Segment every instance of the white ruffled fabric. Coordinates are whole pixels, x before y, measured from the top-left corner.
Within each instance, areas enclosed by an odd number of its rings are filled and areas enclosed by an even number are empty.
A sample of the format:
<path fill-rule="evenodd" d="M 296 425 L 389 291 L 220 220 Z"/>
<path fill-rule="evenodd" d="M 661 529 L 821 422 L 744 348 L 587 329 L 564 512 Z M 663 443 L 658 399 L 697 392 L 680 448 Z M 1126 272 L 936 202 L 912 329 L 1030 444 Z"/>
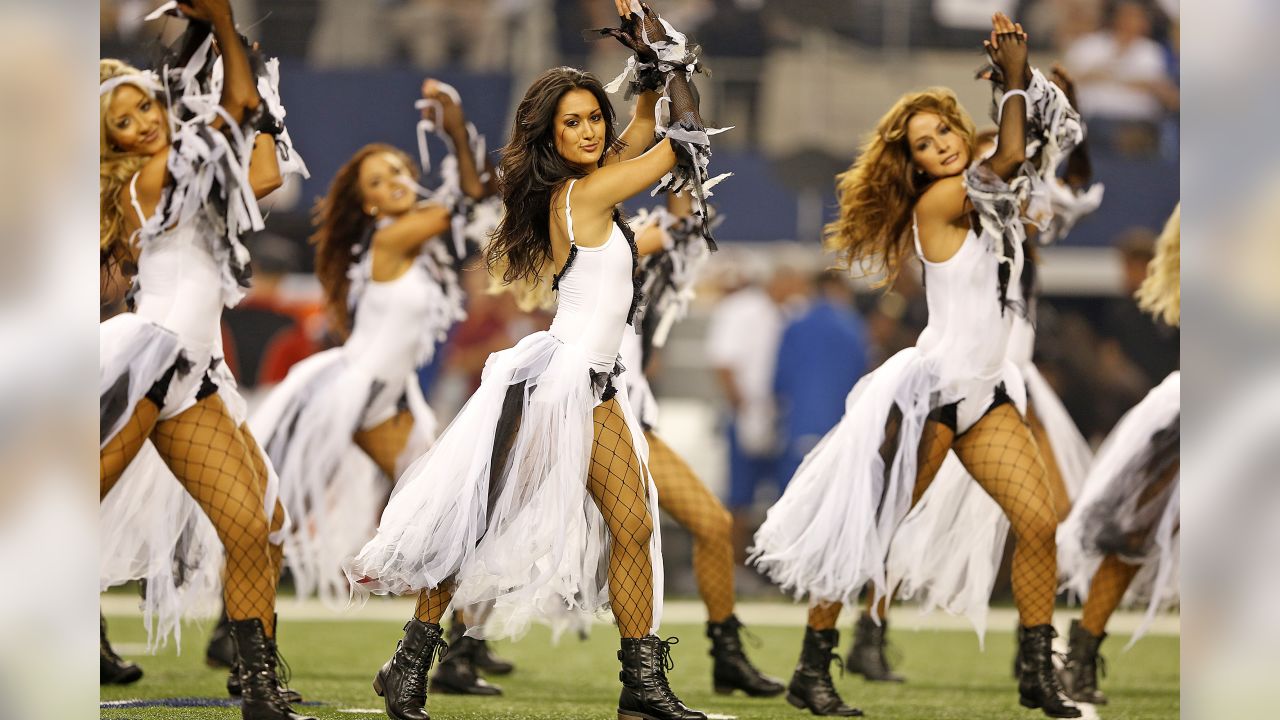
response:
<path fill-rule="evenodd" d="M 100 448 L 116 435 L 130 419 L 137 404 L 168 369 L 178 363 L 182 348 L 178 336 L 169 330 L 130 313 L 114 316 L 100 325 Z"/>
<path fill-rule="evenodd" d="M 1131 532 L 1151 530 L 1140 555 L 1120 559 L 1143 567 L 1131 584 L 1125 598 L 1126 605 L 1146 601 L 1146 615 L 1128 644 L 1131 646 L 1144 634 L 1157 611 L 1178 601 L 1178 566 L 1180 535 L 1180 477 L 1175 477 L 1163 497 L 1156 497 L 1140 508 L 1137 501 L 1152 479 L 1146 470 L 1159 452 L 1178 452 L 1176 442 L 1160 448 L 1153 446 L 1155 437 L 1180 421 L 1180 372 L 1173 372 L 1122 418 L 1099 450 L 1080 497 L 1067 520 L 1058 529 L 1058 563 L 1065 587 L 1084 598 L 1104 554 L 1098 543 L 1102 535 L 1122 536 Z"/>
<path fill-rule="evenodd" d="M 459 608 L 493 600 L 496 610 L 483 632 L 496 637 L 519 637 L 535 619 L 559 629 L 608 610 L 608 532 L 603 518 L 586 488 L 593 439 L 592 409 L 599 403 L 599 391 L 590 380 L 591 360 L 580 346 L 563 343 L 546 331 L 525 337 L 513 348 L 489 356 L 481 385 L 432 448 L 402 474 L 374 537 L 344 568 L 355 593 L 403 594 L 436 587 L 453 576 L 458 581 L 453 600 Z M 509 386 L 527 382 L 519 427 L 507 466 L 491 501 L 489 483 L 495 431 Z M 653 630 L 661 618 L 662 572 L 657 497 L 651 478 L 648 482 L 649 508 L 655 529 L 650 540 L 654 587 Z M 617 382 L 617 398 L 643 465 L 647 468 L 648 447 L 628 402 L 625 383 Z"/>

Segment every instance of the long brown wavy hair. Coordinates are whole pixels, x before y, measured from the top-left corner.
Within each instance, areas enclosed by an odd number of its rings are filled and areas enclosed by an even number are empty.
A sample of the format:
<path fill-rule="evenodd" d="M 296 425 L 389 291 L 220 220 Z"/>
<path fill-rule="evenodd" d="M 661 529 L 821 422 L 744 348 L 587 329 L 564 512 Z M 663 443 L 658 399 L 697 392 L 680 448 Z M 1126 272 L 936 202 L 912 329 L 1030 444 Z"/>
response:
<path fill-rule="evenodd" d="M 586 176 L 581 168 L 570 163 L 556 151 L 554 132 L 558 104 L 562 96 L 575 89 L 585 89 L 595 96 L 604 118 L 605 132 L 601 162 L 621 145 L 614 126 L 615 114 L 607 94 L 598 80 L 589 73 L 569 67 L 558 67 L 546 71 L 532 83 L 517 109 L 510 140 L 502 149 L 500 159 L 500 187 L 505 211 L 502 221 L 494 232 L 485 257 L 491 276 L 503 285 L 509 285 L 524 308 L 535 304 L 549 293 L 545 271 L 552 254 L 549 227 L 552 196 L 556 188 L 567 179 Z"/>
<path fill-rule="evenodd" d="M 317 201 L 313 209 L 312 222 L 316 229 L 309 239 L 315 247 L 315 272 L 325 292 L 327 309 L 336 333 L 345 338 L 350 330 L 350 318 L 348 309 L 349 269 L 356 258 L 353 254 L 353 246 L 370 239 L 374 218 L 365 213 L 363 196 L 359 187 L 359 171 L 364 160 L 372 156 L 385 153 L 397 156 L 417 181 L 418 175 L 417 165 L 400 149 L 384 143 L 372 143 L 362 147 L 337 171 L 325 196 Z"/>
<path fill-rule="evenodd" d="M 133 253 L 127 246 L 125 212 L 133 212 L 126 201 L 121 201 L 132 178 L 148 160 L 148 156 L 116 150 L 109 139 L 106 121 L 108 109 L 116 90 L 100 96 L 100 263 L 105 265 L 119 262 Z M 141 75 L 139 70 L 121 61 L 113 59 L 100 59 L 100 83 L 117 76 L 130 74 Z"/>
<path fill-rule="evenodd" d="M 1155 254 L 1149 263 L 1147 276 L 1135 295 L 1141 308 L 1173 327 L 1180 326 L 1180 204 L 1175 208 L 1157 242 Z"/>
<path fill-rule="evenodd" d="M 908 234 L 912 210 L 917 199 L 935 179 L 915 171 L 907 138 L 907 124 L 916 113 L 927 112 L 939 115 L 951 129 L 964 139 L 971 161 L 975 156 L 977 134 L 972 120 L 951 90 L 944 88 L 932 88 L 902 96 L 880 120 L 875 130 L 865 138 L 858 156 L 850 168 L 837 176 L 837 193 L 839 200 L 839 217 L 823 229 L 826 248 L 837 253 L 840 268 L 856 268 L 867 275 L 882 274 L 877 286 L 892 285 L 911 246 Z"/>

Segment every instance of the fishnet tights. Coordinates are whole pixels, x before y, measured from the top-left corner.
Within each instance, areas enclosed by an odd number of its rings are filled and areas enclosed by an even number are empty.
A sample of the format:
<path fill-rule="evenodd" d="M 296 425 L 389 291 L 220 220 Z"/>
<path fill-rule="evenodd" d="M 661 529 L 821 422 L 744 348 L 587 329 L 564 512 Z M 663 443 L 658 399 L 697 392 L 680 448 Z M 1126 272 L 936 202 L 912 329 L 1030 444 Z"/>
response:
<path fill-rule="evenodd" d="M 707 609 L 709 621 L 719 623 L 727 619 L 734 611 L 734 565 L 732 541 L 732 517 L 722 504 L 697 477 L 685 461 L 654 433 L 648 432 L 646 436 L 650 449 L 649 466 L 657 491 L 661 510 L 693 535 L 693 566 L 700 593 Z"/>
<path fill-rule="evenodd" d="M 1063 522 L 1070 513 L 1071 505 L 1071 500 L 1051 445 L 1050 439 L 1032 404 L 1028 400 L 1027 418 L 1030 428 L 1046 470 L 1046 477 L 1050 491 L 1052 504 L 1059 523 Z"/>
<path fill-rule="evenodd" d="M 450 579 L 444 582 L 438 587 L 424 590 L 419 593 L 415 610 L 415 618 L 422 622 L 430 624 L 439 624 L 452 600 L 455 583 Z"/>
<path fill-rule="evenodd" d="M 646 479 L 627 424 L 615 397 L 594 408 L 593 417 L 595 427 L 593 448 L 587 487 L 603 516 L 610 533 L 609 566 L 609 590 L 611 607 L 622 638 L 639 638 L 647 635 L 653 622 L 653 579 L 649 543 L 653 530 L 653 521 L 648 511 Z"/>
<path fill-rule="evenodd" d="M 100 451 L 100 500 L 106 496 L 138 453 L 154 428 L 160 411 L 158 407 L 147 398 L 143 398 L 137 404 L 133 413 L 124 426 Z"/>
<path fill-rule="evenodd" d="M 1105 631 L 1108 620 L 1120 603 L 1142 565 L 1127 563 L 1115 554 L 1108 554 L 1104 558 L 1091 580 L 1087 596 L 1082 609 L 1081 626 L 1097 637 Z M 1179 463 L 1175 462 L 1139 495 L 1140 506 L 1160 496 L 1178 473 Z M 1131 545 L 1140 546 L 1142 539 L 1155 528 L 1147 529 L 1130 534 Z"/>
<path fill-rule="evenodd" d="M 399 474 L 398 463 L 400 456 L 407 444 L 414 427 L 413 414 L 407 410 L 403 410 L 372 428 L 357 430 L 353 437 L 355 444 L 378 466 L 382 473 L 394 483 Z"/>
<path fill-rule="evenodd" d="M 240 425 L 238 429 L 241 440 L 249 451 L 255 472 L 259 481 L 260 493 L 265 497 L 269 480 L 269 473 L 264 454 L 246 423 Z M 272 565 L 272 575 L 278 583 L 283 569 L 283 544 L 269 543 L 269 554 Z M 286 512 L 281 500 L 277 497 L 269 524 L 269 532 L 274 534 L 283 528 L 286 516 Z"/>
<path fill-rule="evenodd" d="M 274 612 L 278 566 L 268 541 L 269 521 L 262 509 L 265 474 L 259 477 L 259 467 L 265 469 L 255 446 L 249 447 L 217 394 L 203 398 L 183 413 L 155 425 L 152 439 L 159 453 L 179 480 L 209 517 L 224 547 L 226 563 L 224 597 L 228 617 L 233 620 L 260 618 L 269 636 L 274 636 Z"/>
<path fill-rule="evenodd" d="M 1009 520 L 1016 540 L 1012 563 L 1012 590 L 1022 626 L 1029 627 L 1051 623 L 1056 589 L 1057 570 L 1055 532 L 1057 521 L 1045 468 L 1031 431 L 1012 404 L 1005 403 L 993 408 L 971 428 L 956 439 L 952 447 L 967 470 L 1002 509 Z"/>
<path fill-rule="evenodd" d="M 842 603 L 836 602 L 820 602 L 811 602 L 809 607 L 807 625 L 811 628 L 817 630 L 828 630 L 836 627 L 842 607 Z"/>

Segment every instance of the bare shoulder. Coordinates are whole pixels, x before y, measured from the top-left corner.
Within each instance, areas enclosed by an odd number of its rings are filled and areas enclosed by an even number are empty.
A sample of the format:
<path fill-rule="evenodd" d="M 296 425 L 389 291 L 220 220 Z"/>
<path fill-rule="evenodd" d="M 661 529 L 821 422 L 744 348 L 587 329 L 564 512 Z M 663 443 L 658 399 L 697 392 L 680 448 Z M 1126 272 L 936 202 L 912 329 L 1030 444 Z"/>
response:
<path fill-rule="evenodd" d="M 929 186 L 916 202 L 915 211 L 919 222 L 928 224 L 953 222 L 965 214 L 967 194 L 962 174 L 940 179 Z"/>

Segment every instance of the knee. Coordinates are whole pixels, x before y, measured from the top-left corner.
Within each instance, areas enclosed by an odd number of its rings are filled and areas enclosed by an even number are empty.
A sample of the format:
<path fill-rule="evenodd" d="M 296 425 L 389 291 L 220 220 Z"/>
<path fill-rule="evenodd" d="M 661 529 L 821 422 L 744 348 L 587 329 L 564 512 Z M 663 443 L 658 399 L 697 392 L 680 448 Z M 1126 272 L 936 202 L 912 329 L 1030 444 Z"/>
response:
<path fill-rule="evenodd" d="M 696 539 L 709 543 L 731 545 L 733 519 L 729 511 L 719 503 L 715 503 L 714 507 L 707 508 L 705 520 L 697 524 L 697 528 L 690 528 L 694 531 Z"/>
<path fill-rule="evenodd" d="M 1011 519 L 1014 531 L 1019 543 L 1038 546 L 1054 546 L 1058 522 L 1056 512 L 1047 500 L 1028 507 L 1020 513 L 1018 518 Z"/>
<path fill-rule="evenodd" d="M 641 513 L 635 514 L 620 523 L 612 523 L 610 529 L 616 543 L 625 545 L 646 546 L 652 537 L 653 531 L 653 525 L 652 518 L 646 509 Z"/>

